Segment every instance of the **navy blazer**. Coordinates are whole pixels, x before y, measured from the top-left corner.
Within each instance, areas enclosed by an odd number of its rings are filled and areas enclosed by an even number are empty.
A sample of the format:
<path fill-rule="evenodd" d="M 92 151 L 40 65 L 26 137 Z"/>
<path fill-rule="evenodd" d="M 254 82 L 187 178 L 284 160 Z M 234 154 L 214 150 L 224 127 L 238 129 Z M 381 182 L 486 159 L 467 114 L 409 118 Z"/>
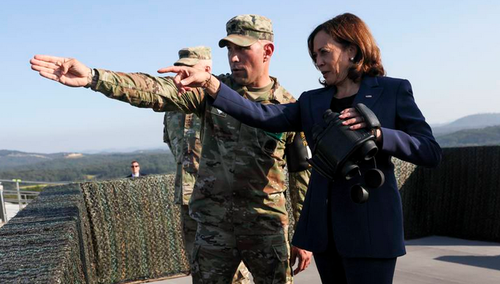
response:
<path fill-rule="evenodd" d="M 385 183 L 379 188 L 370 190 L 370 196 L 367 202 L 363 204 L 354 203 L 350 196 L 350 186 L 361 181 L 360 177 L 349 180 L 328 180 L 313 169 L 305 201 L 292 243 L 296 246 L 314 252 L 321 252 L 327 250 L 328 240 L 328 222 L 330 218 L 333 235 L 338 252 L 344 257 L 366 257 L 389 258 L 405 254 L 404 242 L 402 204 L 395 177 L 391 156 L 419 165 L 430 167 L 437 166 L 441 159 L 441 148 L 433 137 L 431 129 L 414 101 L 410 83 L 406 80 L 384 77 L 365 77 L 362 80 L 360 88 L 353 103 L 364 103 L 376 114 L 382 126 L 382 146 L 376 157 L 377 166 L 385 175 Z M 277 105 L 264 105 L 246 100 L 225 85 L 221 85 L 218 95 L 213 102 L 214 106 L 245 123 L 251 126 L 274 132 L 297 131 L 304 131 L 308 144 L 314 148 L 311 131 L 314 125 L 321 122 L 323 114 L 330 106 L 335 87 L 330 87 L 304 92 L 296 103 Z"/>

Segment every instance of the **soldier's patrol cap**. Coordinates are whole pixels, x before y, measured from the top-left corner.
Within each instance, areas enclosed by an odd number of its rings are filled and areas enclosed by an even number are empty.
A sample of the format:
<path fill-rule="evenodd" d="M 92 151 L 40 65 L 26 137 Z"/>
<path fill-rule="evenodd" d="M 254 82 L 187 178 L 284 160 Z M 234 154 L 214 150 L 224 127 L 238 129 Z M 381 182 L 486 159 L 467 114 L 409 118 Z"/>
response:
<path fill-rule="evenodd" d="M 259 40 L 266 40 L 273 41 L 273 32 L 271 20 L 263 16 L 247 14 L 249 15 L 238 15 L 229 20 L 226 25 L 227 36 L 219 41 L 219 46 L 222 47 L 227 46 L 227 41 L 243 47 L 250 46 Z"/>
<path fill-rule="evenodd" d="M 175 66 L 184 65 L 188 66 L 192 66 L 196 65 L 199 61 L 200 60 L 211 60 L 211 51 L 210 47 L 202 46 L 196 46 L 198 47 L 194 47 L 184 48 L 178 51 L 179 56 L 179 60 L 177 60 L 174 64 Z"/>

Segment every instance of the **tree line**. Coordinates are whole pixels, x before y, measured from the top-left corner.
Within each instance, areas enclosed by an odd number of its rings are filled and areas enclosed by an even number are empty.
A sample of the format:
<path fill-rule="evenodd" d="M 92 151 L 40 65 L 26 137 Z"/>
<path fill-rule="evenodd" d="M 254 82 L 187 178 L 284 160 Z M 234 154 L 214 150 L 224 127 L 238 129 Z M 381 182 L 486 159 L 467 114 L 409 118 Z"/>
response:
<path fill-rule="evenodd" d="M 436 138 L 441 147 L 454 147 L 475 146 L 496 145 L 500 145 L 500 126 L 493 126 L 480 129 L 473 129 L 463 130 L 441 136 L 439 136 Z"/>
<path fill-rule="evenodd" d="M 75 182 L 94 180 L 105 180 L 125 177 L 130 174 L 130 164 L 132 160 L 137 160 L 140 164 L 141 168 L 141 172 L 148 174 L 167 174 L 175 172 L 176 168 L 175 162 L 172 154 L 164 151 L 159 153 L 126 153 L 85 155 L 80 158 L 64 158 L 27 165 L 19 166 L 0 170 L 0 179 L 19 179 L 27 181 L 35 181 L 58 182 L 64 181 Z M 10 189 L 14 187 L 14 183 L 3 183 L 5 189 Z"/>

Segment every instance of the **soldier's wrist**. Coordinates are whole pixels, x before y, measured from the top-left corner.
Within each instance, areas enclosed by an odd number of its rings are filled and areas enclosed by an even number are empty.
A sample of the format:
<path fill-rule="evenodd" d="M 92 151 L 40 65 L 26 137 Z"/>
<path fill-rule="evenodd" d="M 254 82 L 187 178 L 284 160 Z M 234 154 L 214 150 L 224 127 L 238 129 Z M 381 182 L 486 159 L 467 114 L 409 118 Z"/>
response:
<path fill-rule="evenodd" d="M 208 94 L 215 98 L 216 94 L 219 92 L 221 83 L 220 82 L 216 77 L 210 74 L 210 77 L 202 83 L 202 86 Z"/>
<path fill-rule="evenodd" d="M 90 71 L 87 76 L 87 85 L 83 86 L 86 88 L 89 88 L 94 89 L 97 84 L 97 82 L 99 78 L 99 76 L 98 72 L 94 69 L 89 67 Z"/>

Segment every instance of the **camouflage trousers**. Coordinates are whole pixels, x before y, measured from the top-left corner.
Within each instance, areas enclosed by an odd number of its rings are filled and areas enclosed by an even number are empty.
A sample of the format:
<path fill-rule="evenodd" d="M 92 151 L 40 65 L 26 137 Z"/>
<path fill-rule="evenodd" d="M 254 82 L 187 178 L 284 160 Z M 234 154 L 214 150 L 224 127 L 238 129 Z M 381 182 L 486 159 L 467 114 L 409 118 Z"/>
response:
<path fill-rule="evenodd" d="M 189 216 L 189 209 L 187 205 L 181 205 L 181 217 L 183 230 L 185 249 L 191 259 L 197 228 L 197 222 Z M 232 282 L 234 284 L 250 284 L 250 273 L 246 267 L 243 262 L 240 262 L 236 272 L 233 277 Z"/>
<path fill-rule="evenodd" d="M 235 235 L 233 231 L 229 230 L 224 230 L 217 226 L 213 226 L 202 224 L 198 224 L 192 259 L 192 273 L 193 283 L 198 284 L 205 284 L 210 283 L 225 284 L 230 283 L 237 269 L 239 264 L 243 261 L 253 277 L 255 283 L 260 284 L 270 284 L 274 283 L 285 284 L 293 283 L 291 268 L 289 264 L 289 259 L 290 249 L 286 232 L 270 235 Z"/>

